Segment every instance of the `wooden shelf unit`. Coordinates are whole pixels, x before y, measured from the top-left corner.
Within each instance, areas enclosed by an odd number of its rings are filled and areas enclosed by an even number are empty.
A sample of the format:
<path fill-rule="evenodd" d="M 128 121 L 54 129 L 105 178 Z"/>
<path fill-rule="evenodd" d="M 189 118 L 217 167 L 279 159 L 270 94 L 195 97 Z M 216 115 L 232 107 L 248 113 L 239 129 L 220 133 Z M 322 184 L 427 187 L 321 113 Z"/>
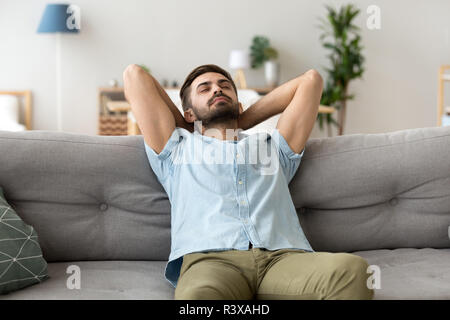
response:
<path fill-rule="evenodd" d="M 24 101 L 24 108 L 25 108 L 23 117 L 24 119 L 24 124 L 26 128 L 26 130 L 32 130 L 32 95 L 30 90 L 24 90 L 22 91 L 0 91 L 0 95 L 13 95 L 19 97 L 23 97 Z"/>
<path fill-rule="evenodd" d="M 439 70 L 438 79 L 438 100 L 437 121 L 437 126 L 442 126 L 442 117 L 444 114 L 444 85 L 446 81 L 450 82 L 450 74 L 446 74 L 445 72 L 446 70 L 450 70 L 450 65 L 442 65 Z"/>
<path fill-rule="evenodd" d="M 123 88 L 121 87 L 98 88 L 99 110 L 99 126 L 98 135 L 130 135 L 141 134 L 138 126 L 128 119 L 128 114 L 131 110 L 129 103 L 125 100 Z M 332 113 L 336 111 L 334 107 L 319 105 L 319 113 Z M 265 95 L 275 88 L 248 88 L 246 89 L 254 90 L 261 95 Z M 181 89 L 176 87 L 164 87 L 164 89 Z"/>
<path fill-rule="evenodd" d="M 98 121 L 98 135 L 127 135 L 128 130 L 127 125 L 127 112 L 118 111 L 114 112 L 107 109 L 107 104 L 112 101 L 124 101 L 125 99 L 123 91 L 123 88 L 117 87 L 108 87 L 104 88 L 98 88 L 99 123 Z"/>

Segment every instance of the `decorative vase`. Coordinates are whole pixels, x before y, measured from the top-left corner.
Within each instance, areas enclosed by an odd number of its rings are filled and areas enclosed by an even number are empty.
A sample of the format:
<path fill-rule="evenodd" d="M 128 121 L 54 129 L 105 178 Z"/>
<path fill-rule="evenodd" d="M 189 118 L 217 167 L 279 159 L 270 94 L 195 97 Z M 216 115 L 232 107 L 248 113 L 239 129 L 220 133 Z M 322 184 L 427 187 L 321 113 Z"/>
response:
<path fill-rule="evenodd" d="M 279 63 L 275 60 L 269 60 L 264 62 L 265 74 L 266 84 L 270 87 L 274 87 L 278 85 L 279 81 L 279 77 L 280 69 Z"/>

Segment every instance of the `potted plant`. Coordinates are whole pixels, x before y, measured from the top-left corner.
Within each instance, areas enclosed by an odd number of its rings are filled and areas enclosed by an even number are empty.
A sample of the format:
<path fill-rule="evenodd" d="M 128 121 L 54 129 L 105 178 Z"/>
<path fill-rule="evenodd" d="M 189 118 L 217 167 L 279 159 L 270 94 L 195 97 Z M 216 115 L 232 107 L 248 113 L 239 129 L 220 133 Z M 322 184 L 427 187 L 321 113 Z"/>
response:
<path fill-rule="evenodd" d="M 279 72 L 280 68 L 277 60 L 278 56 L 278 51 L 274 48 L 270 46 L 270 43 L 268 38 L 264 36 L 254 36 L 252 42 L 250 49 L 251 63 L 251 68 L 256 69 L 264 65 L 265 70 L 265 74 L 266 84 L 270 87 L 274 87 L 278 85 L 279 81 Z"/>
<path fill-rule="evenodd" d="M 354 98 L 354 95 L 348 95 L 349 82 L 357 78 L 361 78 L 364 71 L 363 65 L 364 59 L 362 52 L 363 47 L 359 44 L 361 39 L 359 32 L 360 28 L 353 24 L 353 21 L 360 11 L 350 3 L 340 8 L 339 11 L 327 5 L 327 19 L 321 19 L 322 23 L 321 28 L 324 31 L 320 38 L 324 48 L 331 51 L 327 57 L 330 59 L 331 68 L 325 69 L 328 76 L 324 88 L 321 100 L 321 105 L 334 106 L 338 111 L 338 121 L 332 118 L 330 114 L 319 114 L 318 117 L 320 128 L 322 129 L 324 117 L 327 122 L 330 136 L 330 123 L 337 124 L 339 135 L 343 134 L 344 129 L 347 101 Z"/>

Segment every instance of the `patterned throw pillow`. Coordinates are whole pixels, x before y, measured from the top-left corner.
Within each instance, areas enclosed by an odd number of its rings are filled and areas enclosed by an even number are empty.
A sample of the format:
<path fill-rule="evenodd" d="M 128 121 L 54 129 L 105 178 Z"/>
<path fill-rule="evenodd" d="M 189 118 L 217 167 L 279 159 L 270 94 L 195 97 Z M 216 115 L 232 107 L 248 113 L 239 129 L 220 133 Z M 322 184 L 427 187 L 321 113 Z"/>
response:
<path fill-rule="evenodd" d="M 12 208 L 6 201 L 1 186 L 0 188 L 0 294 L 5 294 L 43 281 L 48 278 L 47 264 L 43 256 L 38 240 L 37 234 L 33 227 L 25 224 Z"/>

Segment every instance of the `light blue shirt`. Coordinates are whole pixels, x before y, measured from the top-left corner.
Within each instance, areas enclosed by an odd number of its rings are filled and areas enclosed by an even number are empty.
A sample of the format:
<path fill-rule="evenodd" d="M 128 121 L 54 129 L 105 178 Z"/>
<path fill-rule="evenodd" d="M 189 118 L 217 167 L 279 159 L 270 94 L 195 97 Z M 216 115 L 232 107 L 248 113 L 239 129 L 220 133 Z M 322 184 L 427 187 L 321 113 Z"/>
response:
<path fill-rule="evenodd" d="M 288 186 L 299 166 L 305 149 L 299 154 L 294 152 L 276 128 L 271 135 L 267 133 L 244 134 L 241 129 L 237 136 L 239 140 L 223 140 L 203 135 L 196 131 L 192 133 L 185 129 L 176 127 L 162 151 L 158 154 L 144 142 L 146 153 L 151 167 L 168 195 L 171 206 L 171 251 L 165 271 L 165 277 L 176 288 L 184 255 L 195 252 L 234 250 L 248 250 L 250 241 L 254 248 L 265 248 L 269 250 L 287 248 L 313 251 L 301 228 Z"/>

